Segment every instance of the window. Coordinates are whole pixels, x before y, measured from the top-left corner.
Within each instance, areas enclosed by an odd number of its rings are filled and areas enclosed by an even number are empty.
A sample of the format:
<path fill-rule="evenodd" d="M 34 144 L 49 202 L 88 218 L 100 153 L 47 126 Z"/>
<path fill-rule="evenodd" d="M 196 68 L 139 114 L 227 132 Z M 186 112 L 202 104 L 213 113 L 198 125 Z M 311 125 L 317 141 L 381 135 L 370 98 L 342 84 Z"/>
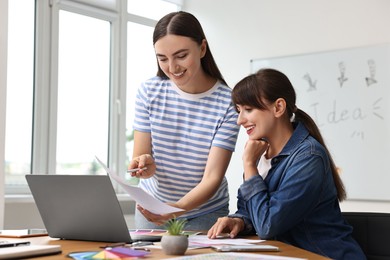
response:
<path fill-rule="evenodd" d="M 165 14 L 178 10 L 179 5 L 171 1 L 155 0 L 151 2 L 144 0 L 55 0 L 9 0 L 8 73 L 7 92 L 5 161 L 6 171 L 6 194 L 29 193 L 24 174 L 99 174 L 104 172 L 94 159 L 96 155 L 124 177 L 128 162 L 132 154 L 132 127 L 135 94 L 140 83 L 156 74 L 157 66 L 152 43 L 152 34 L 155 23 Z"/>
<path fill-rule="evenodd" d="M 154 52 L 152 40 L 153 28 L 146 26 L 130 22 L 128 22 L 128 31 L 127 58 L 128 61 L 127 66 L 127 97 L 126 106 L 127 112 L 126 131 L 127 141 L 126 145 L 127 157 L 127 165 L 132 157 L 133 151 L 133 129 L 132 125 L 134 120 L 135 100 L 136 92 L 141 82 L 157 74 L 157 67 L 156 58 Z M 133 183 L 137 183 L 137 178 L 129 178 Z M 136 35 L 137 41 L 129 40 Z M 143 50 L 142 52 L 138 50 Z"/>
<path fill-rule="evenodd" d="M 57 141 L 56 153 L 57 157 L 56 173 L 67 174 L 93 174 L 97 171 L 95 155 L 102 159 L 107 158 L 109 135 L 108 137 L 109 117 L 110 77 L 110 24 L 106 21 L 66 11 L 60 11 L 59 20 L 58 76 Z"/>
<path fill-rule="evenodd" d="M 5 145 L 5 184 L 9 187 L 14 187 L 25 183 L 24 175 L 30 172 L 31 164 L 31 159 L 33 102 L 34 40 L 34 1 L 16 0 L 8 1 L 9 8 L 8 17 L 8 51 L 7 74 L 7 87 Z"/>
<path fill-rule="evenodd" d="M 154 0 L 128 0 L 128 8 L 127 8 L 129 13 L 148 18 L 155 20 L 158 20 L 166 14 L 170 12 L 177 11 L 178 9 L 178 5 L 174 3 L 168 1 Z"/>

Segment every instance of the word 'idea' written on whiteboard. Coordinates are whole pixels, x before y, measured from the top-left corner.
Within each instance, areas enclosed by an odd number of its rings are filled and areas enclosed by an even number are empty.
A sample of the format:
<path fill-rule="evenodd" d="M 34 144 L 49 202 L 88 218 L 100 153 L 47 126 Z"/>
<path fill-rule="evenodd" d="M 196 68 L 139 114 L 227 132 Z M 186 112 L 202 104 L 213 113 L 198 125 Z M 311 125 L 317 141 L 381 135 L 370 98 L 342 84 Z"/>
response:
<path fill-rule="evenodd" d="M 253 73 L 262 68 L 274 68 L 287 75 L 295 88 L 297 95 L 297 106 L 309 114 L 316 122 L 334 159 L 346 187 L 348 199 L 373 200 L 390 200 L 390 133 L 389 129 L 390 69 L 390 45 L 381 45 L 301 55 L 251 60 L 251 69 Z"/>

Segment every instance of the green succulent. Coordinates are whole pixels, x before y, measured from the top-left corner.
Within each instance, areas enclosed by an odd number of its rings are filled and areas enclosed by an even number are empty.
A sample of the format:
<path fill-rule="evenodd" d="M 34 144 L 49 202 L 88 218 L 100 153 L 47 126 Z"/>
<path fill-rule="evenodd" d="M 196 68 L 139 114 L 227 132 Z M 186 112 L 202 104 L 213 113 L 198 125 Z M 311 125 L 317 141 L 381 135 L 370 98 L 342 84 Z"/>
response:
<path fill-rule="evenodd" d="M 171 235 L 181 235 L 183 232 L 184 228 L 188 221 L 186 220 L 188 219 L 178 219 L 175 217 L 167 221 L 165 225 L 168 233 Z"/>

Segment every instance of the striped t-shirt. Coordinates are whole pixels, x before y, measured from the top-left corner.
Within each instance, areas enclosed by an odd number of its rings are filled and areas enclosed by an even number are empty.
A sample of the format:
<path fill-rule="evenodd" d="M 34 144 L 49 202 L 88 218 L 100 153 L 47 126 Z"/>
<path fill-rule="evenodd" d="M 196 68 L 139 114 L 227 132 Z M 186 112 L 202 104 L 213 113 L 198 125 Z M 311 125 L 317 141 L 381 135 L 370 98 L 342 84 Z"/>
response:
<path fill-rule="evenodd" d="M 138 90 L 136 98 L 134 128 L 138 131 L 151 133 L 152 143 L 152 152 L 157 168 L 156 173 L 153 177 L 146 179 L 141 179 L 139 186 L 161 201 L 166 202 L 176 202 L 196 186 L 202 180 L 210 148 L 215 146 L 232 151 L 234 150 L 239 130 L 237 123 L 237 114 L 231 102 L 231 89 L 219 81 L 208 91 L 198 94 L 191 94 L 181 91 L 172 81 L 163 79 L 159 77 L 154 77 L 143 83 Z M 182 217 L 193 218 L 214 211 L 228 204 L 229 198 L 227 181 L 225 177 L 219 188 L 213 197 L 201 206 L 186 213 Z"/>

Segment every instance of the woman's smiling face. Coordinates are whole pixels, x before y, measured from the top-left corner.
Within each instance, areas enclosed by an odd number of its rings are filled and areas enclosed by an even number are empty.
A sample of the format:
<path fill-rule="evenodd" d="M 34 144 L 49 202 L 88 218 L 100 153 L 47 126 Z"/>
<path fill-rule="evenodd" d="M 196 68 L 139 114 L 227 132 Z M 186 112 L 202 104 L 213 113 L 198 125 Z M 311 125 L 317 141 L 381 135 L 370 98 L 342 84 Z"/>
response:
<path fill-rule="evenodd" d="M 272 133 L 274 126 L 275 118 L 271 106 L 266 110 L 261 110 L 257 108 L 253 108 L 249 106 L 243 105 L 236 105 L 239 115 L 237 120 L 237 124 L 242 126 L 246 129 L 246 133 L 248 134 L 249 139 L 258 140 L 262 138 L 268 138 Z"/>
<path fill-rule="evenodd" d="M 197 76 L 203 73 L 201 62 L 201 58 L 205 55 L 206 47 L 206 43 L 205 41 L 200 45 L 188 37 L 168 34 L 157 41 L 154 46 L 159 65 L 162 71 L 178 86 L 187 86 L 196 82 Z"/>

